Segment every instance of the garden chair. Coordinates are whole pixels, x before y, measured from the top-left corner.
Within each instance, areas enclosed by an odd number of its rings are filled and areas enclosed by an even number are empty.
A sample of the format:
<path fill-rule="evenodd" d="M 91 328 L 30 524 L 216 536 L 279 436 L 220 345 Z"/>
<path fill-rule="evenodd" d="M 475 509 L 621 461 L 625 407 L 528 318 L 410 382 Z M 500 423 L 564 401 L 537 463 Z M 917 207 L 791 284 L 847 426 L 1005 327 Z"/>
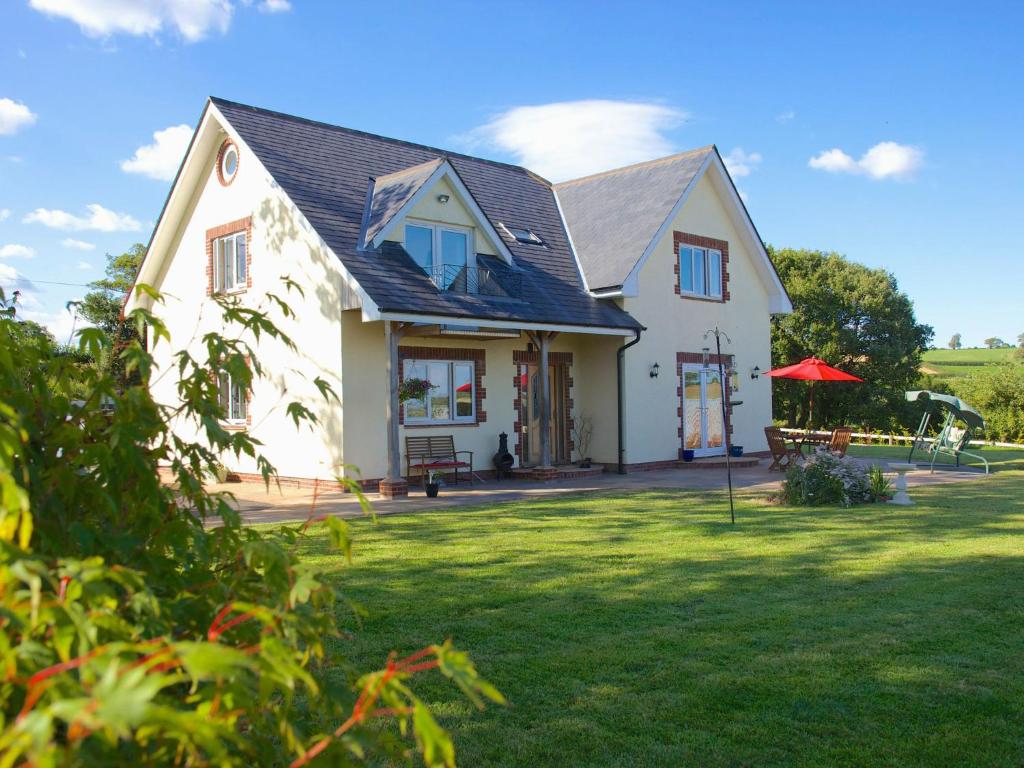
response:
<path fill-rule="evenodd" d="M 798 446 L 787 443 L 787 438 L 779 427 L 765 427 L 764 429 L 772 459 L 769 471 L 775 470 L 784 471 L 795 460 L 803 457 Z"/>
<path fill-rule="evenodd" d="M 852 427 L 840 427 L 833 430 L 829 446 L 829 451 L 834 455 L 843 458 L 846 454 L 850 444 L 852 436 Z"/>

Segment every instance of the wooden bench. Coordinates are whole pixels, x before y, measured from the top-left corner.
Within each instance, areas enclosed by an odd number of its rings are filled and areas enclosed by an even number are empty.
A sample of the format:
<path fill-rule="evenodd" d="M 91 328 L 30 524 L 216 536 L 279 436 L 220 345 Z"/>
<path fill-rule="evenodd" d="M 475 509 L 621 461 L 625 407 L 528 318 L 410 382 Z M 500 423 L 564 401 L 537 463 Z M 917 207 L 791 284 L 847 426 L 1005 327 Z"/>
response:
<path fill-rule="evenodd" d="M 472 451 L 455 451 L 454 438 L 451 434 L 444 436 L 405 437 L 407 477 L 411 478 L 416 470 L 425 488 L 428 473 L 434 471 L 443 472 L 454 471 L 456 485 L 459 481 L 459 470 L 467 470 L 470 484 L 473 478 Z M 462 455 L 468 455 L 468 461 L 460 459 Z"/>

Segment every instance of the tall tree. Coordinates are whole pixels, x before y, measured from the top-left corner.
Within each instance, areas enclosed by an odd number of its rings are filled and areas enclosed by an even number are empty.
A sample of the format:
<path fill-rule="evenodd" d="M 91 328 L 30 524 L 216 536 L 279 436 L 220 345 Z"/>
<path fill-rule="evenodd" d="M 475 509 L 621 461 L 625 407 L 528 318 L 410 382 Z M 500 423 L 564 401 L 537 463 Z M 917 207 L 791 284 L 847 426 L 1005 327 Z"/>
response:
<path fill-rule="evenodd" d="M 961 338 L 962 338 L 960 333 L 955 333 L 953 335 L 948 343 L 948 347 L 953 350 L 960 349 L 962 345 Z"/>
<path fill-rule="evenodd" d="M 846 424 L 876 428 L 892 428 L 903 425 L 909 417 L 903 393 L 917 385 L 922 354 L 933 337 L 932 327 L 917 322 L 909 296 L 899 290 L 895 277 L 883 269 L 872 269 L 849 261 L 839 254 L 808 250 L 768 248 L 794 306 L 794 313 L 776 318 L 772 326 L 772 354 L 774 366 L 786 365 L 813 354 L 866 380 L 864 384 L 835 384 L 815 387 L 814 416 L 816 424 Z M 793 426 L 806 426 L 808 417 L 808 383 L 776 379 L 773 386 L 775 416 Z"/>
<path fill-rule="evenodd" d="M 146 246 L 138 242 L 123 253 L 118 255 L 107 254 L 107 264 L 104 278 L 90 283 L 92 290 L 78 303 L 77 308 L 84 319 L 103 330 L 113 342 L 112 348 L 98 364 L 113 373 L 117 381 L 125 382 L 127 377 L 119 352 L 139 337 L 132 323 L 126 323 L 122 315 L 122 310 L 126 298 L 133 285 L 140 266 L 146 253 Z"/>
<path fill-rule="evenodd" d="M 1006 342 L 1001 339 L 997 337 L 991 337 L 984 340 L 984 342 L 988 348 L 992 349 L 999 348 L 1003 348 L 1008 346 Z"/>

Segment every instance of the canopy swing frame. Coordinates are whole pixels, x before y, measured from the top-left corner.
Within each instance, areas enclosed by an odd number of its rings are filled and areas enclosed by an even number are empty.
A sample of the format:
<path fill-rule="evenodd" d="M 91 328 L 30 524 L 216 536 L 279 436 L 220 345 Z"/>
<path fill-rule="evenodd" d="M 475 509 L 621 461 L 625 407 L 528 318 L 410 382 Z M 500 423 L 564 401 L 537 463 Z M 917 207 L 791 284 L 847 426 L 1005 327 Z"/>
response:
<path fill-rule="evenodd" d="M 908 391 L 905 398 L 911 402 L 920 401 L 925 405 L 925 410 L 911 446 L 907 461 L 911 464 L 915 450 L 923 450 L 931 455 L 930 470 L 933 474 L 936 461 L 939 455 L 947 455 L 954 459 L 957 467 L 960 467 L 960 456 L 966 456 L 982 463 L 986 474 L 990 473 L 989 464 L 986 458 L 978 453 L 965 450 L 977 428 L 984 428 L 984 421 L 980 414 L 961 400 L 952 396 L 928 391 Z M 927 430 L 933 415 L 937 416 L 944 410 L 945 414 L 939 433 L 934 440 L 927 439 Z M 957 427 L 957 421 L 963 422 L 964 427 Z"/>

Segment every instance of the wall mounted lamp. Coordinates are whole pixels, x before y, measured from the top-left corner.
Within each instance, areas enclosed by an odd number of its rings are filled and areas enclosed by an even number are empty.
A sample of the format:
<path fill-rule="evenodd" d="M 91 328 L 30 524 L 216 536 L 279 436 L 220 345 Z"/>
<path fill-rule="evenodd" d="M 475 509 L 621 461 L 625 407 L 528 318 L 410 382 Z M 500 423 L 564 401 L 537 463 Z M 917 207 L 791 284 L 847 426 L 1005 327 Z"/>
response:
<path fill-rule="evenodd" d="M 660 370 L 660 365 L 656 362 L 650 367 L 649 376 L 653 379 L 658 378 Z"/>
<path fill-rule="evenodd" d="M 751 369 L 750 376 L 752 380 L 757 380 L 760 374 L 760 370 L 759 366 L 755 366 Z"/>
<path fill-rule="evenodd" d="M 447 194 L 438 194 L 437 197 L 437 201 L 442 204 L 445 204 L 449 202 L 450 196 Z"/>

